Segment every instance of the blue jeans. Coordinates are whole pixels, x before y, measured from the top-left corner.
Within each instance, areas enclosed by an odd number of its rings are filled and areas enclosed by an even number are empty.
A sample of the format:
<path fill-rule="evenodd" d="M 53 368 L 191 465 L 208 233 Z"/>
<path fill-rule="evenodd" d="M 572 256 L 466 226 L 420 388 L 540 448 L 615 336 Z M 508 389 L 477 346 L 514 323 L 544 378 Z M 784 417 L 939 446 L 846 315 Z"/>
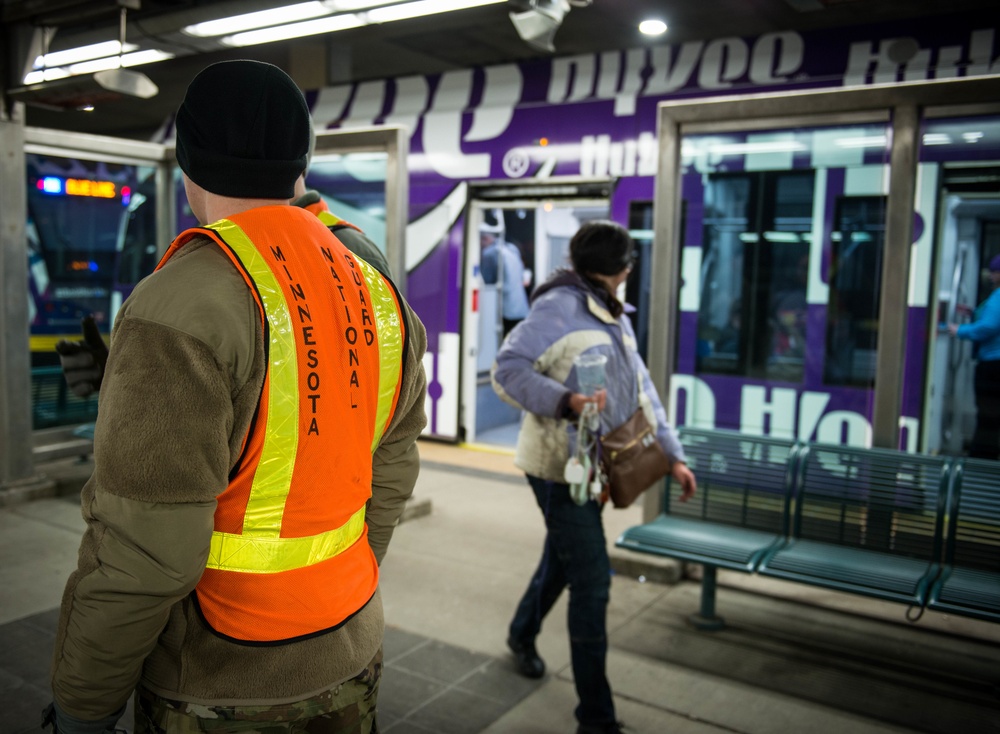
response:
<path fill-rule="evenodd" d="M 527 475 L 545 519 L 547 534 L 541 560 L 518 607 L 509 629 L 511 637 L 523 643 L 533 642 L 539 632 L 544 618 L 567 585 L 570 593 L 568 613 L 572 666 L 576 690 L 580 702 L 576 709 L 576 717 L 581 724 L 604 724 L 616 721 L 611 691 L 605 672 L 607 648 L 606 615 L 610 589 L 610 564 L 601 517 L 602 506 L 592 500 L 579 507 L 571 499 L 568 485 L 545 480 Z"/>

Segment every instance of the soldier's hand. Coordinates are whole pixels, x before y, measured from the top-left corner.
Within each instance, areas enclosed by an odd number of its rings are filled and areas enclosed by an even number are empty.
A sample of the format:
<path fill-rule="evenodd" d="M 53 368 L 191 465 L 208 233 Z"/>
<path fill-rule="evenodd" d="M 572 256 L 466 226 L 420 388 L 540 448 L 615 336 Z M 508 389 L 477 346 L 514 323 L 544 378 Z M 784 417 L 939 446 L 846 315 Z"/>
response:
<path fill-rule="evenodd" d="M 104 341 L 92 316 L 87 316 L 82 321 L 83 341 L 60 340 L 55 347 L 59 357 L 61 366 L 68 385 L 74 394 L 83 399 L 100 390 L 108 354 L 108 348 Z"/>

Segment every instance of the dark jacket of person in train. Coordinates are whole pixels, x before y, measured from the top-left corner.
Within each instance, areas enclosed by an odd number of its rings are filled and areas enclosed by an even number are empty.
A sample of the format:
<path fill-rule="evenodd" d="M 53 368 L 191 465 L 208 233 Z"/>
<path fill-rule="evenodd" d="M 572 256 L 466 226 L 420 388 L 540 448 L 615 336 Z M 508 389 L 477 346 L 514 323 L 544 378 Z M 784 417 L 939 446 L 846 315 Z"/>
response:
<path fill-rule="evenodd" d="M 137 731 L 180 731 L 204 718 L 322 716 L 353 706 L 349 714 L 371 722 L 380 671 L 384 624 L 380 591 L 336 628 L 291 643 L 245 644 L 221 636 L 207 626 L 192 592 L 202 577 L 214 528 L 218 495 L 227 489 L 245 454 L 245 441 L 256 419 L 269 367 L 260 310 L 248 284 L 220 246 L 198 234 L 138 286 L 116 320 L 95 433 L 95 471 L 81 494 L 86 527 L 77 569 L 69 579 L 62 604 L 53 662 L 54 719 L 59 731 L 84 734 L 112 729 L 134 688 Z M 219 63 L 203 71 L 188 90 L 188 125 L 207 137 L 198 147 L 218 146 L 222 163 L 208 171 L 179 152 L 178 159 L 199 205 L 199 220 L 227 218 L 220 205 L 260 206 L 253 201 L 287 202 L 305 159 L 308 110 L 288 76 L 266 63 L 241 61 Z M 375 561 L 380 563 L 416 478 L 419 462 L 415 441 L 425 425 L 423 356 L 427 339 L 420 321 L 401 298 L 397 300 L 407 326 L 394 412 L 371 456 L 371 496 L 366 508 L 367 541 Z M 207 100 L 222 96 L 230 126 L 253 117 L 243 107 L 261 102 L 261 87 L 273 95 L 258 142 L 264 157 L 246 164 L 258 175 L 243 177 L 242 155 L 225 147 L 232 136 L 210 131 L 223 119 Z M 212 193 L 222 175 L 264 182 L 256 200 L 242 194 Z M 281 165 L 268 166 L 276 138 L 283 137 Z M 298 125 L 302 129 L 294 155 L 287 152 Z M 178 140 L 187 134 L 179 114 Z M 331 401 L 338 387 L 327 387 Z M 331 492 L 339 478 L 330 476 Z"/>

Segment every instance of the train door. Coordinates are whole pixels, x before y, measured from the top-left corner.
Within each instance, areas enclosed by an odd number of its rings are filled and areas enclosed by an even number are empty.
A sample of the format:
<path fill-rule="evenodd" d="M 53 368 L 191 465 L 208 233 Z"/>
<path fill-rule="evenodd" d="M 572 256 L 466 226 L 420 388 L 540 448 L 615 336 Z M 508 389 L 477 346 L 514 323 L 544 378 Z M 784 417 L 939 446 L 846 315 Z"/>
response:
<path fill-rule="evenodd" d="M 479 199 L 471 201 L 466 231 L 463 342 L 465 346 L 462 369 L 462 428 L 466 442 L 511 447 L 515 445 L 521 414 L 520 410 L 500 400 L 492 389 L 490 370 L 503 339 L 527 313 L 530 292 L 558 269 L 569 266 L 568 247 L 571 237 L 584 222 L 609 218 L 608 198 L 550 199 Z"/>
<path fill-rule="evenodd" d="M 928 381 L 925 389 L 924 452 L 954 455 L 966 454 L 977 422 L 973 379 L 979 351 L 972 341 L 951 337 L 946 325 L 969 323 L 976 319 L 978 308 L 992 293 L 992 284 L 987 273 L 987 263 L 1000 253 L 1000 117 L 934 119 L 926 121 L 922 137 L 921 161 L 936 168 L 939 180 L 938 215 L 935 252 L 937 305 L 928 354 Z"/>

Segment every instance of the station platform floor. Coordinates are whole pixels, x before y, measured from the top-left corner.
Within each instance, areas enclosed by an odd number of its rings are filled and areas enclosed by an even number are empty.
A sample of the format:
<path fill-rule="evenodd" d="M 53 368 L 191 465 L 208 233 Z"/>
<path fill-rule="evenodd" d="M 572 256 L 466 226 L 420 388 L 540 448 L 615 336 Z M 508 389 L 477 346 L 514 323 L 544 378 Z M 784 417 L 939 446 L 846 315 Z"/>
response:
<path fill-rule="evenodd" d="M 717 607 L 728 626 L 717 632 L 696 631 L 686 620 L 698 607 L 700 586 L 674 565 L 612 548 L 618 533 L 641 520 L 640 507 L 604 512 L 606 532 L 615 570 L 609 610 L 609 675 L 619 716 L 633 731 L 648 734 L 888 733 L 893 732 L 1000 733 L 1000 626 L 927 611 L 917 623 L 906 622 L 904 606 L 738 574 L 721 573 Z M 386 613 L 385 668 L 379 699 L 380 731 L 391 734 L 573 734 L 575 697 L 569 660 L 565 593 L 549 616 L 537 643 L 549 671 L 539 682 L 518 677 L 505 644 L 507 623 L 540 555 L 544 531 L 540 513 L 522 475 L 513 466 L 511 453 L 421 441 L 422 469 L 408 518 L 399 526 L 382 567 L 382 587 Z M 58 480 L 57 496 L 0 504 L 0 733 L 38 732 L 39 711 L 49 699 L 48 674 L 57 609 L 65 579 L 74 567 L 82 527 L 77 492 L 93 467 L 88 460 L 63 459 L 38 466 L 39 472 Z M 131 730 L 128 713 L 121 723 Z"/>

